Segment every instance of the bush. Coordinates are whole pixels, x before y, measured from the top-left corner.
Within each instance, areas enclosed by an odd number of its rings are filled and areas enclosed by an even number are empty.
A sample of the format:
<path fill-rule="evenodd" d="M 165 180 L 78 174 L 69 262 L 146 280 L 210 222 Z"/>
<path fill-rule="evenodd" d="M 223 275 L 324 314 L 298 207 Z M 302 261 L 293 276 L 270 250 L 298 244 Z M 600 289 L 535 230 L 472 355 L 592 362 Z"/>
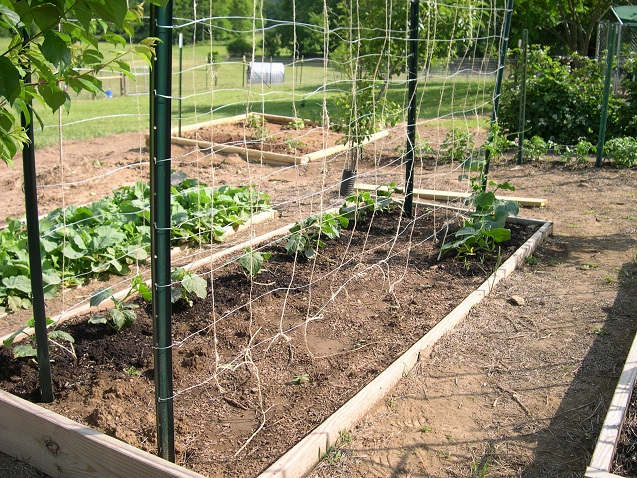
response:
<path fill-rule="evenodd" d="M 577 56 L 567 59 L 559 59 L 551 58 L 547 48 L 531 47 L 528 55 L 526 116 L 527 120 L 525 134 L 529 136 L 536 136 L 562 144 L 576 144 L 581 137 L 593 142 L 597 141 L 601 109 L 601 98 L 603 93 L 604 73 L 602 66 L 589 58 Z M 507 130 L 514 133 L 519 127 L 519 103 L 521 70 L 522 65 L 517 63 L 514 67 L 512 80 L 505 83 L 500 106 L 499 122 Z M 608 135 L 612 137 L 620 133 L 620 117 L 622 105 L 622 99 L 612 97 L 609 106 Z"/>
<path fill-rule="evenodd" d="M 443 142 L 440 146 L 441 158 L 443 162 L 451 163 L 452 162 L 462 162 L 470 156 L 474 146 L 474 141 L 470 132 L 466 130 L 458 128 L 453 128 L 447 133 Z"/>
<path fill-rule="evenodd" d="M 252 50 L 252 43 L 242 36 L 238 36 L 233 39 L 226 45 L 227 49 L 229 55 L 233 57 L 239 57 L 251 54 Z"/>
<path fill-rule="evenodd" d="M 609 140 L 604 147 L 604 152 L 607 157 L 614 160 L 617 167 L 624 168 L 628 168 L 633 166 L 637 158 L 637 139 L 633 137 L 623 137 Z"/>
<path fill-rule="evenodd" d="M 543 138 L 539 136 L 534 136 L 529 139 L 525 139 L 523 143 L 523 159 L 527 161 L 537 161 L 542 160 L 544 156 L 548 153 L 549 146 L 547 142 Z"/>

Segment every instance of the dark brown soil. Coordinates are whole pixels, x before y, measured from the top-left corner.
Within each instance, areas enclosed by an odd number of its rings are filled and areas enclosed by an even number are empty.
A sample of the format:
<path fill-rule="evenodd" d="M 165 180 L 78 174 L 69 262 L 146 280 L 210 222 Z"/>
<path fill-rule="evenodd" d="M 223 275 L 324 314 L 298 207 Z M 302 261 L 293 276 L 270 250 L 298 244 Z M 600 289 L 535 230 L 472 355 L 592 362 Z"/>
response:
<path fill-rule="evenodd" d="M 209 127 L 201 128 L 195 131 L 184 132 L 182 136 L 186 138 L 218 144 L 224 144 L 262 151 L 298 156 L 325 149 L 342 143 L 344 136 L 340 133 L 320 127 L 306 127 L 299 129 L 295 129 L 290 126 L 270 122 L 266 122 L 259 126 L 255 127 L 243 122 L 227 124 L 219 124 Z"/>
<path fill-rule="evenodd" d="M 272 254 L 261 273 L 251 282 L 236 263 L 211 272 L 210 298 L 196 301 L 192 307 L 180 302 L 174 308 L 174 364 L 176 432 L 178 463 L 210 476 L 255 476 L 321 422 L 428 331 L 497 267 L 495 254 L 468 265 L 450 256 L 438 262 L 438 244 L 445 222 L 452 218 L 440 210 L 418 209 L 414 222 L 405 219 L 397 212 L 377 216 L 344 233 L 338 241 L 329 241 L 316 260 L 293 260 L 280 245 L 270 245 L 266 251 Z M 75 337 L 75 357 L 54 347 L 52 354 L 56 401 L 47 407 L 152 453 L 156 449 L 153 398 L 152 329 L 149 305 L 141 302 L 136 324 L 118 334 L 103 325 L 90 325 L 84 317 L 61 326 Z M 26 399 L 37 400 L 37 369 L 25 360 L 13 360 L 7 349 L 0 350 L 1 387 Z M 513 238 L 503 252 L 507 256 L 534 232 L 535 226 L 513 228 Z"/>

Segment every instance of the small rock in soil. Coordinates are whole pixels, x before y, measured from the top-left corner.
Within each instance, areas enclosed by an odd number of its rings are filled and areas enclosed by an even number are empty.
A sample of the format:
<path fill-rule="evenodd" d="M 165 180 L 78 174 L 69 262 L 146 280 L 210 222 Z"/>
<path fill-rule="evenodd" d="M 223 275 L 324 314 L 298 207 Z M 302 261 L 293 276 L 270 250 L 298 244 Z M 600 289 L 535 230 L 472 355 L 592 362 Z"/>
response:
<path fill-rule="evenodd" d="M 524 306 L 525 304 L 525 299 L 522 297 L 518 295 L 512 295 L 509 300 L 513 305 L 520 306 Z"/>

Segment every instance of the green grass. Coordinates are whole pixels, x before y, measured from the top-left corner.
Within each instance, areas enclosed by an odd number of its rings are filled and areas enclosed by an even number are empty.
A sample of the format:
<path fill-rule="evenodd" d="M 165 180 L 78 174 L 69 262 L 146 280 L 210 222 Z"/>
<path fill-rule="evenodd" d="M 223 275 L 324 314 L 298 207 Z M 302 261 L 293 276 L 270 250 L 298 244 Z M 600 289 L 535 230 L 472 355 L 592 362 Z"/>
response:
<path fill-rule="evenodd" d="M 302 62 L 289 67 L 290 60 L 283 60 L 286 65 L 284 83 L 273 85 L 249 85 L 244 82 L 245 66 L 239 58 L 227 58 L 225 46 L 219 42 L 184 45 L 182 55 L 182 86 L 181 116 L 183 125 L 239 114 L 249 111 L 290 116 L 294 114 L 320 122 L 324 103 L 332 121 L 337 120 L 336 98 L 351 87 L 341 72 L 333 67 L 324 70 L 322 60 Z M 103 80 L 103 88 L 112 92 L 113 98 L 109 99 L 104 95 L 93 96 L 84 92 L 79 95 L 69 91 L 72 100 L 70 112 L 63 110 L 59 117 L 37 103 L 34 107 L 45 125 L 44 131 L 36 128 L 36 147 L 49 146 L 58 143 L 60 135 L 58 121 L 62 123 L 62 138 L 66 140 L 100 137 L 124 132 L 147 131 L 149 118 L 149 75 L 139 75 L 136 82 L 127 79 L 128 96 L 121 96 L 121 80 L 117 74 L 104 72 L 99 76 L 111 78 Z M 475 77 L 458 77 L 447 79 L 428 79 L 419 85 L 418 100 L 420 121 L 437 119 L 436 124 L 473 127 L 490 113 L 490 102 L 494 81 Z M 176 45 L 173 49 L 173 78 L 172 126 L 177 126 L 179 81 L 179 50 Z M 389 99 L 405 107 L 407 102 L 405 77 L 401 77 L 391 83 L 388 90 Z M 217 82 L 214 86 L 213 69 L 206 62 L 209 51 L 217 51 L 224 60 L 216 70 Z M 143 61 L 130 57 L 129 62 L 140 71 L 145 71 Z M 0 51 L 7 47 L 8 39 L 0 38 Z"/>

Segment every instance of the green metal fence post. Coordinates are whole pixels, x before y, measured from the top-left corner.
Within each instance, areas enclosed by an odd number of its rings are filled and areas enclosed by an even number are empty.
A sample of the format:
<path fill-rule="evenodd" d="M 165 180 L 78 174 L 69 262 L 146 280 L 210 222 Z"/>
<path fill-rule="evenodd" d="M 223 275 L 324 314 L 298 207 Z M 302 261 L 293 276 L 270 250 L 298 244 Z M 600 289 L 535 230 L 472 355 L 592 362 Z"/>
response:
<path fill-rule="evenodd" d="M 520 80 L 520 102 L 519 107 L 520 111 L 519 116 L 518 151 L 517 160 L 517 164 L 522 164 L 523 160 L 523 151 L 524 135 L 526 127 L 526 118 L 525 114 L 526 102 L 527 60 L 528 62 L 528 30 L 524 28 L 522 38 L 522 72 Z"/>
<path fill-rule="evenodd" d="M 407 140 L 405 160 L 405 194 L 403 211 L 405 216 L 409 217 L 413 217 L 413 197 L 414 175 L 414 151 L 416 140 L 416 136 L 417 106 L 416 101 L 418 77 L 419 4 L 419 0 L 411 0 L 409 27 L 410 28 L 408 84 L 408 110 L 407 133 Z"/>
<path fill-rule="evenodd" d="M 602 105 L 600 122 L 597 148 L 596 167 L 601 167 L 607 126 L 608 113 L 608 109 L 610 94 L 611 79 L 613 66 L 613 59 L 615 52 L 615 47 L 616 25 L 614 24 L 609 25 L 608 40 L 607 44 L 608 46 L 606 61 L 606 65 L 604 85 L 602 101 Z"/>
<path fill-rule="evenodd" d="M 178 101 L 178 136 L 181 137 L 182 135 L 182 85 L 183 63 L 183 34 L 179 32 L 178 38 L 179 58 L 179 62 Z"/>
<path fill-rule="evenodd" d="M 171 119 L 172 59 L 172 0 L 165 7 L 151 6 L 151 35 L 160 39 L 156 47 L 156 55 L 153 62 L 150 97 L 150 130 L 151 246 L 153 326 L 155 391 L 158 453 L 164 459 L 175 462 L 172 366 L 171 288 L 170 253 L 170 239 L 171 225 L 170 204 L 171 144 L 170 139 Z"/>
<path fill-rule="evenodd" d="M 34 135 L 32 104 L 30 100 L 27 104 L 27 112 L 30 118 L 28 122 L 24 112 L 21 116 L 21 124 L 26 130 L 29 140 L 23 147 L 23 163 L 24 185 L 26 219 L 30 274 L 35 331 L 41 401 L 45 403 L 53 402 L 53 394 L 47 330 L 40 244 L 40 234 L 38 212 Z M 31 77 L 30 73 L 25 76 L 25 84 L 31 84 Z"/>
<path fill-rule="evenodd" d="M 500 49 L 498 67 L 496 78 L 496 82 L 493 101 L 493 106 L 490 124 L 492 125 L 497 122 L 499 105 L 501 94 L 502 85 L 509 39 L 511 23 L 511 19 L 513 12 L 513 0 L 507 0 L 507 4 L 503 32 L 503 37 L 500 45 Z M 488 148 L 485 154 L 485 161 L 483 171 L 483 180 L 482 189 L 485 191 L 488 183 L 488 177 L 490 162 L 490 153 Z"/>

